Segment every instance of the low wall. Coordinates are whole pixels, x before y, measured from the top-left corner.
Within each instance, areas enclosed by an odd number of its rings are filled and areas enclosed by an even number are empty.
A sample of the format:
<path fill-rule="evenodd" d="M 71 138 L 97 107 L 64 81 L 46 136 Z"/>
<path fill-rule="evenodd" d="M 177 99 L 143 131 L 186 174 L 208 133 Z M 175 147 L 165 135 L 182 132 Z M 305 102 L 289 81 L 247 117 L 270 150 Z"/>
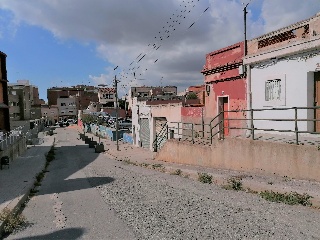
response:
<path fill-rule="evenodd" d="M 223 169 L 235 170 L 267 175 L 274 174 L 281 176 L 287 176 L 292 178 L 313 180 L 320 181 L 320 151 L 316 146 L 295 145 L 280 143 L 268 142 L 246 139 L 239 139 L 227 138 L 222 141 L 216 141 L 211 145 L 201 145 L 175 139 L 169 139 L 155 157 L 158 160 L 177 163 L 195 165 Z"/>
<path fill-rule="evenodd" d="M 22 137 L 21 138 L 12 144 L 7 147 L 4 151 L 0 151 L 0 158 L 4 156 L 8 156 L 10 161 L 11 161 L 15 160 L 18 156 L 22 155 L 26 150 L 27 149 L 26 138 Z"/>
<path fill-rule="evenodd" d="M 123 133 L 123 142 L 124 142 L 128 143 L 133 144 L 133 138 L 131 134 L 127 133 Z"/>

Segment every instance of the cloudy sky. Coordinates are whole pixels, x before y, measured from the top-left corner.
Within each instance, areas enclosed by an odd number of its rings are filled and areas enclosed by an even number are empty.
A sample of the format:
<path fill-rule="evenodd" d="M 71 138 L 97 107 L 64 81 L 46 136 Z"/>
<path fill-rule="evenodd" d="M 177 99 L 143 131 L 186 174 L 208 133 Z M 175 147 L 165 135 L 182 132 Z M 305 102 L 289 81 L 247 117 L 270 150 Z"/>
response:
<path fill-rule="evenodd" d="M 180 91 L 191 85 L 203 84 L 204 78 L 200 72 L 205 62 L 205 54 L 243 40 L 243 6 L 249 2 L 247 18 L 248 40 L 268 32 L 308 18 L 320 11 L 320 0 L 132 0 L 0 0 L 0 51 L 7 53 L 7 62 L 8 80 L 13 83 L 20 79 L 27 80 L 39 87 L 41 98 L 47 100 L 46 89 L 57 86 L 73 86 L 79 84 L 91 85 L 106 84 L 111 86 L 115 75 L 120 81 L 119 95 L 127 93 L 128 87 L 145 85 L 154 86 L 175 85 Z"/>

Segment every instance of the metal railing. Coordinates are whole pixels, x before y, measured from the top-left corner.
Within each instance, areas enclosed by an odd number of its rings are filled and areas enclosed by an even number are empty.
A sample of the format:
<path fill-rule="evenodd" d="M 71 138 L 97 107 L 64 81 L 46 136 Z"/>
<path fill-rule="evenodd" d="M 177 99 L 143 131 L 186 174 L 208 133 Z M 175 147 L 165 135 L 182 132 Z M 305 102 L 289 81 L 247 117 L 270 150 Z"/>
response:
<path fill-rule="evenodd" d="M 17 140 L 21 138 L 23 134 L 22 129 L 23 131 L 23 127 L 18 127 L 6 133 L 1 132 L 0 137 L 0 148 L 1 150 L 5 150 L 9 146 L 12 144 L 14 144 Z"/>
<path fill-rule="evenodd" d="M 288 133 L 294 136 L 294 143 L 299 145 L 300 134 L 320 134 L 320 129 L 316 132 L 316 123 L 320 121 L 314 117 L 316 111 L 320 111 L 320 107 L 292 107 L 290 108 L 277 108 L 241 110 L 222 111 L 207 123 L 192 123 L 172 122 L 168 123 L 167 135 L 171 129 L 174 133 L 174 138 L 190 139 L 193 143 L 198 140 L 207 140 L 212 143 L 214 138 L 223 139 L 227 136 L 236 137 L 249 137 L 254 140 L 256 140 L 255 133 Z M 265 115 L 266 111 L 271 111 L 273 118 L 267 117 L 271 114 Z M 311 116 L 313 117 L 301 118 L 300 115 L 304 112 L 304 116 Z M 278 114 L 280 110 L 282 113 Z M 271 124 L 273 126 L 268 128 Z"/>
<path fill-rule="evenodd" d="M 169 137 L 169 130 L 167 122 L 166 124 L 164 124 L 159 132 L 157 133 L 153 142 L 153 147 L 155 152 L 162 147 L 162 146 Z"/>
<path fill-rule="evenodd" d="M 20 139 L 23 137 L 25 137 L 27 142 L 36 138 L 37 138 L 39 132 L 43 130 L 45 128 L 44 127 L 42 123 L 40 125 L 36 125 L 33 129 L 25 130 L 24 126 L 20 126 L 14 129 L 9 132 L 5 133 L 1 132 L 0 137 L 0 150 L 4 151 L 5 150 L 11 145 L 15 143 Z"/>

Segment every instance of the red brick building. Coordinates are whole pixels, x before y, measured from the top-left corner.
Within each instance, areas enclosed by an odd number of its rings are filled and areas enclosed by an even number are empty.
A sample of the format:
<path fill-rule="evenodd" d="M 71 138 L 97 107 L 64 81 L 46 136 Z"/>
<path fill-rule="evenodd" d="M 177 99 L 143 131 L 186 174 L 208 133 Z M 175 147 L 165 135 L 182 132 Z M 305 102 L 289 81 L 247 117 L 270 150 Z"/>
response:
<path fill-rule="evenodd" d="M 47 89 L 47 93 L 48 103 L 49 106 L 53 105 L 57 105 L 57 99 L 60 98 L 68 98 L 71 96 L 73 96 L 77 98 L 76 105 L 77 103 L 77 109 L 83 110 L 87 108 L 90 104 L 90 102 L 98 102 L 98 93 L 95 87 L 94 86 L 78 85 L 77 86 L 69 87 L 55 87 Z"/>

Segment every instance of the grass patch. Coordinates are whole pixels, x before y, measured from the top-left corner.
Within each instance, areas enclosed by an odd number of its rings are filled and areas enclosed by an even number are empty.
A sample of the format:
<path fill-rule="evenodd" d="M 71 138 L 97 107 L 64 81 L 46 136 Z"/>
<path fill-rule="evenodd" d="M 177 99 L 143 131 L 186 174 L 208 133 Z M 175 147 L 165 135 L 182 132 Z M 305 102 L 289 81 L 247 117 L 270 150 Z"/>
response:
<path fill-rule="evenodd" d="M 241 178 L 237 177 L 233 177 L 229 179 L 228 180 L 228 184 L 223 186 L 224 189 L 229 190 L 237 190 L 235 191 L 243 190 L 243 186 L 241 185 L 243 185 L 241 181 Z"/>
<path fill-rule="evenodd" d="M 269 201 L 276 202 L 282 202 L 286 204 L 293 205 L 299 205 L 308 206 L 312 206 L 312 203 L 310 202 L 311 196 L 305 193 L 304 194 L 300 194 L 296 192 L 286 193 L 281 193 L 270 191 L 263 191 L 265 192 L 260 192 L 260 196 L 265 199 Z"/>
<path fill-rule="evenodd" d="M 15 229 L 17 229 L 21 226 L 26 222 L 26 218 L 21 214 L 15 214 L 14 212 L 7 208 L 6 208 L 2 210 L 0 214 L 0 221 L 6 222 L 5 223 L 4 228 L 4 233 L 8 234 L 12 233 Z"/>
<path fill-rule="evenodd" d="M 212 182 L 212 176 L 206 173 L 198 173 L 198 181 L 200 181 L 202 183 L 206 183 L 211 184 Z"/>
<path fill-rule="evenodd" d="M 130 160 L 130 159 L 127 158 L 123 160 L 119 160 L 125 163 L 126 164 L 130 164 L 135 166 L 139 166 L 138 165 L 137 163 Z"/>

